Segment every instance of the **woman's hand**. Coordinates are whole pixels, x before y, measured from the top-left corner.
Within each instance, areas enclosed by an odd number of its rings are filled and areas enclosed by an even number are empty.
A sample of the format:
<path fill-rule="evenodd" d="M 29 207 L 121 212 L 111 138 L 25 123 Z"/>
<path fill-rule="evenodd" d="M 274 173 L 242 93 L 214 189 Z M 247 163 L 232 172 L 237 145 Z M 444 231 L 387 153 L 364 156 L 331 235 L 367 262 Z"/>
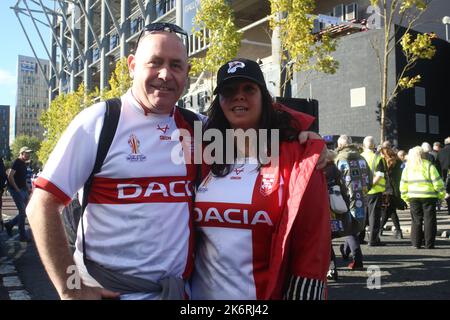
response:
<path fill-rule="evenodd" d="M 307 140 L 318 139 L 323 140 L 323 138 L 317 133 L 310 131 L 303 131 L 299 134 L 298 139 L 300 144 L 304 144 Z M 322 150 L 316 166 L 316 169 L 321 169 L 325 168 L 327 161 L 327 149 L 326 145 L 325 145 Z"/>

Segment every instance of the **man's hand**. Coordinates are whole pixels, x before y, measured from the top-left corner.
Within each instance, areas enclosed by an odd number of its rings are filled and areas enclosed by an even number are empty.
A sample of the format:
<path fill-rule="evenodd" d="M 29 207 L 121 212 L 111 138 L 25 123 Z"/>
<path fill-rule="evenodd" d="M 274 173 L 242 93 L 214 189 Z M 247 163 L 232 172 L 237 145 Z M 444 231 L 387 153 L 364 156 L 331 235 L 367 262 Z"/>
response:
<path fill-rule="evenodd" d="M 302 144 L 311 139 L 318 139 L 323 140 L 321 136 L 318 134 L 314 132 L 310 131 L 303 131 L 299 134 L 298 139 L 300 144 Z M 324 169 L 327 163 L 327 149 L 326 145 L 325 145 L 322 150 L 316 166 L 316 169 Z"/>
<path fill-rule="evenodd" d="M 103 288 L 97 287 L 90 287 L 83 285 L 81 289 L 74 289 L 67 292 L 61 295 L 61 300 L 92 300 L 113 299 L 119 299 L 121 293 L 111 291 Z"/>

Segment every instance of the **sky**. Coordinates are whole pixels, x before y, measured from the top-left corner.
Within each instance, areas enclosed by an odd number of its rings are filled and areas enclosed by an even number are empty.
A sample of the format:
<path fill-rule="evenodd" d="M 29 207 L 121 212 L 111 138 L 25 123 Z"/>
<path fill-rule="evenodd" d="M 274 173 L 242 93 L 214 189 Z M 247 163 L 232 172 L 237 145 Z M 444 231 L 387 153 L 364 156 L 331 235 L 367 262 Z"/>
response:
<path fill-rule="evenodd" d="M 10 105 L 10 124 L 11 132 L 13 132 L 17 81 L 17 67 L 18 55 L 21 55 L 34 57 L 33 53 L 20 24 L 14 12 L 10 7 L 14 7 L 18 0 L 0 0 L 0 39 L 2 46 L 0 53 L 0 105 Z M 24 26 L 29 32 L 30 39 L 34 45 L 38 58 L 48 59 L 47 54 L 39 39 L 38 35 L 30 18 L 25 16 L 21 15 L 21 19 Z M 42 26 L 40 28 L 43 38 L 47 43 L 47 47 L 50 40 L 50 30 Z M 38 8 L 34 5 L 34 7 L 30 6 L 30 10 Z M 53 2 L 44 0 L 43 3 L 51 3 Z M 45 16 L 40 16 L 41 20 L 45 20 Z M 10 134 L 10 142 L 12 141 L 13 135 Z M 18 6 L 25 7 L 21 2 Z"/>

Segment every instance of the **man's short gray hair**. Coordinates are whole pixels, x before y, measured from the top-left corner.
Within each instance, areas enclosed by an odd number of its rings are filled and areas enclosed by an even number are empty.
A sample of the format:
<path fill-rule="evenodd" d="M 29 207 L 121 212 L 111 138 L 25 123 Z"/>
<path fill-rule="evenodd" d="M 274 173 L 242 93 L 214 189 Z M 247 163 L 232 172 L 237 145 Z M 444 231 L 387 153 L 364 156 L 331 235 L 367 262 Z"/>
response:
<path fill-rule="evenodd" d="M 425 153 L 427 153 L 431 151 L 432 151 L 432 149 L 429 143 L 427 142 L 423 142 L 421 146 L 421 147 Z"/>
<path fill-rule="evenodd" d="M 338 147 L 343 147 L 348 145 L 352 143 L 352 138 L 346 135 L 341 135 L 338 139 L 337 141 Z"/>
<path fill-rule="evenodd" d="M 450 144 L 450 136 L 448 137 L 444 140 L 444 144 Z"/>
<path fill-rule="evenodd" d="M 374 148 L 375 145 L 373 136 L 366 136 L 363 141 L 363 147 L 367 149 L 371 149 Z"/>

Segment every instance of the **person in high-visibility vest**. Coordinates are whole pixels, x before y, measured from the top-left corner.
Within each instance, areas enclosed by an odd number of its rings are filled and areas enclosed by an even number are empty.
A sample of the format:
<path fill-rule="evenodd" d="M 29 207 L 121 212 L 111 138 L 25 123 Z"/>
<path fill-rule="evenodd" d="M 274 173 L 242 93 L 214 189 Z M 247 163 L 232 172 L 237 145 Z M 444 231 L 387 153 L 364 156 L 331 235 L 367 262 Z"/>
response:
<path fill-rule="evenodd" d="M 369 191 L 367 195 L 368 218 L 369 230 L 369 239 L 368 246 L 384 246 L 385 244 L 381 242 L 379 236 L 381 225 L 381 213 L 382 195 L 385 190 L 386 183 L 385 176 L 386 170 L 383 159 L 380 154 L 376 153 L 373 151 L 375 147 L 373 136 L 366 136 L 363 141 L 363 146 L 364 150 L 361 154 L 367 162 L 372 172 L 373 180 L 372 188 Z"/>
<path fill-rule="evenodd" d="M 411 229 L 411 240 L 412 246 L 419 249 L 422 245 L 422 239 L 425 238 L 425 248 L 430 249 L 434 248 L 437 229 L 436 214 L 436 203 L 438 199 L 442 200 L 445 196 L 445 190 L 443 181 L 434 165 L 427 160 L 423 159 L 423 150 L 419 145 L 409 150 L 408 155 L 408 160 L 402 174 L 400 185 L 401 198 L 410 205 L 410 209 L 412 222 Z"/>

